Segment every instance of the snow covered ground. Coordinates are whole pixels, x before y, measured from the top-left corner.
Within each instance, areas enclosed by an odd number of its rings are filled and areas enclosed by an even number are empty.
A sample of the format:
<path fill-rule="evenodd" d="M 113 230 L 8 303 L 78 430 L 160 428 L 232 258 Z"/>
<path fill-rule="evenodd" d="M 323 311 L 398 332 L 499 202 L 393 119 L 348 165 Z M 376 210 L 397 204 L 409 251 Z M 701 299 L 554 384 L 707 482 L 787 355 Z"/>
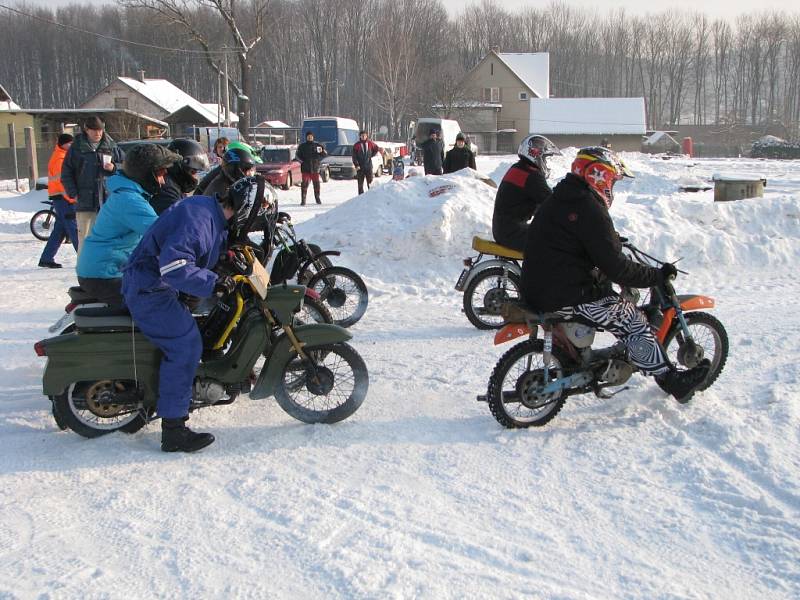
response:
<path fill-rule="evenodd" d="M 193 415 L 192 425 L 215 432 L 218 442 L 197 456 L 164 455 L 158 451 L 160 429 L 156 423 L 138 433 L 88 440 L 54 427 L 40 384 L 44 361 L 33 354 L 33 344 L 61 314 L 75 261 L 71 249 L 62 248 L 63 271 L 36 268 L 42 245 L 28 233 L 27 222 L 44 192 L 16 196 L 0 191 L 0 455 L 0 598 L 214 598 L 800 598 L 800 367 L 797 265 L 800 259 L 800 161 L 691 160 L 623 155 L 638 178 L 620 184 L 613 213 L 618 229 L 652 254 L 669 259 L 683 257 L 679 291 L 705 293 L 718 299 L 713 313 L 726 325 L 731 344 L 730 359 L 717 384 L 685 406 L 678 405 L 649 381 L 636 375 L 629 390 L 606 402 L 587 396 L 573 398 L 545 429 L 503 430 L 474 396 L 483 393 L 496 358 L 509 346 L 493 347 L 491 333 L 474 330 L 461 312 L 461 296 L 452 289 L 474 233 L 488 233 L 494 190 L 464 176 L 386 181 L 357 199 L 355 182 L 323 183 L 323 206 L 299 207 L 299 190 L 278 193 L 308 239 L 344 251 L 338 262 L 362 272 L 371 292 L 368 314 L 353 329 L 354 343 L 369 367 L 371 383 L 367 401 L 353 417 L 335 426 L 308 426 L 292 420 L 271 401 L 244 400 Z M 678 193 L 679 181 L 738 171 L 763 173 L 769 180 L 764 198 L 715 205 L 712 192 Z M 514 157 L 479 157 L 478 167 L 498 181 Z M 564 175 L 571 153 L 553 163 L 553 182 Z"/>

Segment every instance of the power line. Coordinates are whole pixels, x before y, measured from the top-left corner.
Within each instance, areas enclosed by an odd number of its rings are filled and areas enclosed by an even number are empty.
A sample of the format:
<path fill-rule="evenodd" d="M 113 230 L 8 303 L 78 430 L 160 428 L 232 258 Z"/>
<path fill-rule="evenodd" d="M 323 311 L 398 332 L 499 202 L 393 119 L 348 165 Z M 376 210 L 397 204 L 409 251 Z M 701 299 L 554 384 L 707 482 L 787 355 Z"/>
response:
<path fill-rule="evenodd" d="M 128 40 L 94 32 L 71 25 L 62 23 L 15 9 L 6 5 L 0 4 L 0 8 L 5 9 L 13 13 L 35 20 L 66 29 L 108 40 L 114 41 L 139 47 L 157 50 L 189 54 L 206 55 L 215 55 L 219 56 L 228 55 L 235 55 L 239 52 L 235 50 L 199 50 L 165 47 Z"/>

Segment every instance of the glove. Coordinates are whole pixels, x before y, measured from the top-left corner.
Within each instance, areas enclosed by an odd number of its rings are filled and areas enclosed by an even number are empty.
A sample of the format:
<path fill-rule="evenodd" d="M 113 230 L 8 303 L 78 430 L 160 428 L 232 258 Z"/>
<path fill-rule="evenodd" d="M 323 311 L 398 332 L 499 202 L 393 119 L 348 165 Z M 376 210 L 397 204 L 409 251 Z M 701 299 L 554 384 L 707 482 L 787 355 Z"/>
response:
<path fill-rule="evenodd" d="M 225 275 L 226 276 L 219 277 L 214 287 L 214 293 L 220 296 L 232 293 L 236 287 L 236 283 L 231 276 Z"/>
<path fill-rule="evenodd" d="M 238 274 L 247 275 L 252 275 L 252 266 L 241 252 L 232 250 L 228 250 L 227 255 L 227 260 L 231 266 Z"/>
<path fill-rule="evenodd" d="M 665 282 L 669 281 L 674 280 L 678 273 L 677 269 L 673 263 L 668 262 L 661 265 L 660 269 L 662 280 Z"/>

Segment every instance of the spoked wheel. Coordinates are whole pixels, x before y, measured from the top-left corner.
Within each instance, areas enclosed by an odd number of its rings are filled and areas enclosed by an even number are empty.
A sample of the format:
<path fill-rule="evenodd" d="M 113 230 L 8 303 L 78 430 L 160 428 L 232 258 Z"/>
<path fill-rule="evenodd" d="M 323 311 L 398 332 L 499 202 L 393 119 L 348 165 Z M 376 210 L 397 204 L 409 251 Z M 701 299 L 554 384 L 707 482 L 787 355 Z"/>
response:
<path fill-rule="evenodd" d="M 32 217 L 29 224 L 31 232 L 37 239 L 44 241 L 48 240 L 55 224 L 56 217 L 54 212 L 48 209 L 44 209 L 35 213 Z"/>
<path fill-rule="evenodd" d="M 295 356 L 288 357 L 282 371 L 282 377 L 275 390 L 275 398 L 281 408 L 294 418 L 306 423 L 335 423 L 352 415 L 362 404 L 366 396 L 368 388 L 368 373 L 364 361 L 354 349 L 344 342 L 304 349 L 311 361 L 306 363 Z"/>
<path fill-rule="evenodd" d="M 333 324 L 333 317 L 325 304 L 321 300 L 307 296 L 304 299 L 303 307 L 295 316 L 295 321 L 294 325 L 298 325 L 318 323 L 322 323 Z"/>
<path fill-rule="evenodd" d="M 707 358 L 712 363 L 708 375 L 704 382 L 698 387 L 697 391 L 705 390 L 713 384 L 723 369 L 728 356 L 729 344 L 727 333 L 722 323 L 710 314 L 699 312 L 692 312 L 683 314 L 694 342 L 693 346 L 685 344 L 683 334 L 680 327 L 676 323 L 666 337 L 663 345 L 671 362 L 679 370 L 685 370 L 695 367 L 702 359 Z"/>
<path fill-rule="evenodd" d="M 482 272 L 473 279 L 464 291 L 463 304 L 464 312 L 471 323 L 476 327 L 483 330 L 500 328 L 504 322 L 501 312 L 502 305 L 507 302 L 520 300 L 521 294 L 521 281 L 519 275 L 512 271 L 505 272 L 501 267 L 493 267 Z"/>
<path fill-rule="evenodd" d="M 566 398 L 564 390 L 546 393 L 542 390 L 545 385 L 563 376 L 562 366 L 566 361 L 557 348 L 552 349 L 549 373 L 549 382 L 544 380 L 543 340 L 528 340 L 514 346 L 500 358 L 489 380 L 487 399 L 492 414 L 501 425 L 508 428 L 525 428 L 533 426 L 543 426 L 556 416 L 561 409 Z"/>
<path fill-rule="evenodd" d="M 345 327 L 350 327 L 361 319 L 366 311 L 368 303 L 368 292 L 364 281 L 354 272 L 348 268 L 334 266 L 322 270 L 313 275 L 306 285 L 317 292 L 330 311 L 335 324 Z"/>
<path fill-rule="evenodd" d="M 93 438 L 117 431 L 132 433 L 142 428 L 147 422 L 148 411 L 140 402 L 134 403 L 127 399 L 120 401 L 116 395 L 125 393 L 128 397 L 135 387 L 135 382 L 124 380 L 80 381 L 70 385 L 65 393 L 53 398 L 55 410 L 66 425 L 78 434 L 88 438 Z"/>

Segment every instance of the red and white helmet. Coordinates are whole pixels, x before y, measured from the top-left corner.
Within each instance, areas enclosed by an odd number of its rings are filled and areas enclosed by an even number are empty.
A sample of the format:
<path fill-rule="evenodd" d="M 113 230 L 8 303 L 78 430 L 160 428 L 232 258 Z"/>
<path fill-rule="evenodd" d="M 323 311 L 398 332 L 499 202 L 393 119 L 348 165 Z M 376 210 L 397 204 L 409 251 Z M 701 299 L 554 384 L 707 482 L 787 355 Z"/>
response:
<path fill-rule="evenodd" d="M 609 209 L 613 201 L 613 189 L 615 182 L 626 177 L 634 177 L 632 173 L 616 153 L 605 147 L 588 147 L 579 150 L 571 166 L 571 172 L 584 181 L 598 196 Z"/>
<path fill-rule="evenodd" d="M 533 134 L 523 139 L 518 149 L 518 156 L 523 159 L 535 165 L 541 170 L 545 177 L 549 177 L 549 170 L 546 164 L 546 157 L 562 154 L 554 143 L 544 136 Z"/>

